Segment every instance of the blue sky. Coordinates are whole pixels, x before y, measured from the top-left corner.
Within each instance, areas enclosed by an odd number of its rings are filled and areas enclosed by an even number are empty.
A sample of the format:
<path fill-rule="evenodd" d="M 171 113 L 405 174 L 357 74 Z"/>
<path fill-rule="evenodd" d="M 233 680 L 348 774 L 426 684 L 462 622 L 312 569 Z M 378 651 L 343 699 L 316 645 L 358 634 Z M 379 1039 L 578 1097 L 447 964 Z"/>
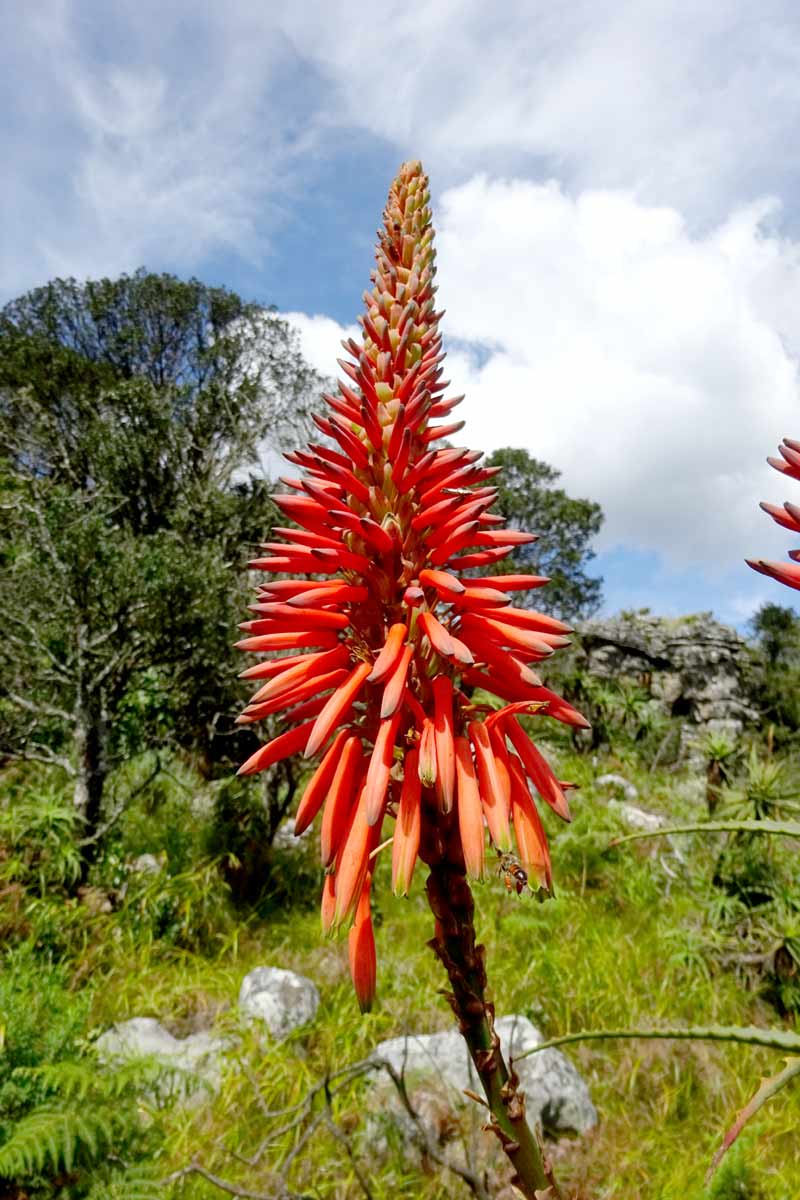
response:
<path fill-rule="evenodd" d="M 707 608 L 740 625 L 764 598 L 786 604 L 791 594 L 746 569 L 744 556 L 782 557 L 791 541 L 757 509 L 758 499 L 796 499 L 763 461 L 784 435 L 800 437 L 800 225 L 796 200 L 800 186 L 800 11 L 792 1 L 686 0 L 506 0 L 498 18 L 482 0 L 408 0 L 400 10 L 340 2 L 126 0 L 110 5 L 88 0 L 0 0 L 6 38 L 0 48 L 0 133 L 5 170 L 0 194 L 0 300 L 59 275 L 111 275 L 143 265 L 217 281 L 293 315 L 314 365 L 331 372 L 342 327 L 354 319 L 370 269 L 373 237 L 391 176 L 404 157 L 421 157 L 431 178 L 439 240 L 440 285 L 454 386 L 467 392 L 465 441 L 483 448 L 518 444 L 561 469 L 567 490 L 601 501 L 608 518 L 597 548 L 609 609 L 644 606 L 670 614 Z"/>

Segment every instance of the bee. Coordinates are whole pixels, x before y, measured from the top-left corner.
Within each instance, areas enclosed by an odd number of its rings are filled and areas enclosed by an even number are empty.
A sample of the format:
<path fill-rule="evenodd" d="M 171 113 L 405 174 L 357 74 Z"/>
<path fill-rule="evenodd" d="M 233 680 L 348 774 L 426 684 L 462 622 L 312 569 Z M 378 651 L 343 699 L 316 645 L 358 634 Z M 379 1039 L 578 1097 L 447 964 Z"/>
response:
<path fill-rule="evenodd" d="M 498 873 L 501 877 L 509 894 L 515 887 L 517 895 L 521 895 L 524 890 L 529 887 L 528 876 L 515 855 L 510 852 L 502 852 L 498 850 Z"/>

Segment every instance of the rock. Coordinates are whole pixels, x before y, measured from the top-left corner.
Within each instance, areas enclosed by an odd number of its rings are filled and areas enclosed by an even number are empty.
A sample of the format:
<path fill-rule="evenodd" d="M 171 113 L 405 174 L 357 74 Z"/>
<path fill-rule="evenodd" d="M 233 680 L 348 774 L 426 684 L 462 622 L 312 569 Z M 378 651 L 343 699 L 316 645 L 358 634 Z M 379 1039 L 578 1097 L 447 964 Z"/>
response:
<path fill-rule="evenodd" d="M 320 1003 L 319 993 L 314 983 L 305 977 L 290 971 L 273 967 L 258 967 L 248 973 L 242 981 L 238 999 L 239 1009 L 247 1019 L 263 1021 L 275 1038 L 284 1038 L 294 1030 L 314 1020 Z"/>
<path fill-rule="evenodd" d="M 164 1075 L 156 1081 L 148 1080 L 148 1091 L 160 1103 L 176 1098 L 189 1103 L 202 1101 L 205 1095 L 217 1093 L 221 1083 L 223 1055 L 230 1045 L 229 1041 L 204 1032 L 196 1033 L 181 1039 L 173 1037 L 154 1017 L 137 1017 L 117 1024 L 99 1036 L 95 1044 L 95 1049 L 101 1061 L 112 1065 L 140 1058 L 152 1059 L 165 1068 Z"/>
<path fill-rule="evenodd" d="M 309 825 L 299 837 L 294 831 L 294 816 L 281 824 L 275 833 L 272 843 L 272 848 L 287 853 L 294 853 L 300 850 L 305 850 L 309 841 L 315 839 L 316 834 L 314 825 Z"/>
<path fill-rule="evenodd" d="M 422 1089 L 425 1106 L 417 1108 L 430 1136 L 441 1140 L 441 1120 L 431 1129 L 429 1122 L 430 1114 L 445 1107 L 452 1112 L 474 1103 L 462 1094 L 466 1087 L 481 1094 L 481 1086 L 461 1035 L 453 1030 L 441 1033 L 393 1038 L 378 1044 L 370 1058 L 388 1062 L 399 1075 L 403 1075 L 412 1095 Z M 532 1121 L 540 1120 L 548 1132 L 588 1132 L 598 1121 L 586 1084 L 572 1063 L 561 1051 L 551 1048 L 514 1063 L 525 1093 L 528 1113 Z M 539 1044 L 544 1039 L 531 1021 L 521 1015 L 497 1019 L 496 1028 L 504 1052 L 515 1058 Z M 396 1098 L 396 1089 L 385 1093 L 401 1128 L 409 1122 Z M 440 1102 L 438 1110 L 432 1099 L 438 1092 Z"/>
<path fill-rule="evenodd" d="M 130 862 L 130 872 L 148 875 L 155 875 L 160 873 L 164 869 L 165 861 L 165 856 L 158 857 L 151 853 L 146 852 L 139 855 Z"/>
<path fill-rule="evenodd" d="M 105 889 L 98 887 L 86 885 L 77 888 L 77 896 L 80 904 L 87 908 L 92 915 L 105 914 L 113 911 L 110 894 Z"/>
<path fill-rule="evenodd" d="M 759 715 L 748 692 L 746 643 L 738 632 L 716 621 L 709 612 L 674 619 L 660 618 L 647 612 L 629 613 L 586 622 L 579 628 L 588 671 L 597 678 L 634 681 L 653 698 L 668 715 L 685 718 L 689 724 L 704 731 L 725 729 L 734 739 L 740 735 L 745 724 L 757 720 Z"/>
<path fill-rule="evenodd" d="M 638 790 L 635 785 L 628 781 L 623 776 L 616 774 L 610 773 L 599 776 L 594 783 L 599 787 L 613 787 L 622 791 L 628 801 L 636 801 L 638 798 Z"/>
<path fill-rule="evenodd" d="M 615 812 L 630 829 L 654 832 L 670 824 L 665 817 L 642 809 L 627 802 L 612 799 L 608 801 L 608 809 Z M 678 835 L 667 835 L 665 840 L 673 856 L 681 863 L 685 863 L 685 855 L 687 847 L 687 841 L 685 837 Z M 659 860 L 666 873 L 672 878 L 676 878 L 675 874 L 667 865 L 662 854 Z"/>
<path fill-rule="evenodd" d="M 664 818 L 659 815 L 644 810 L 632 804 L 612 799 L 608 803 L 608 808 L 617 813 L 626 825 L 635 830 L 655 831 L 663 827 L 666 823 Z"/>

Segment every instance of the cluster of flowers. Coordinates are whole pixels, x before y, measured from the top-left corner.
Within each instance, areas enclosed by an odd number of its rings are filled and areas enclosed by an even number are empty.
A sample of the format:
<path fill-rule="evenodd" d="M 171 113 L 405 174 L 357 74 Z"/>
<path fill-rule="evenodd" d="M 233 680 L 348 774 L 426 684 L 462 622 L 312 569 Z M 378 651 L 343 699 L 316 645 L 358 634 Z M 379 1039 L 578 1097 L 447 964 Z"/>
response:
<path fill-rule="evenodd" d="M 749 566 L 760 573 L 773 578 L 790 587 L 800 590 L 800 550 L 790 550 L 788 554 L 792 562 L 788 563 L 773 562 L 761 559 L 747 560 Z M 767 462 L 783 475 L 800 481 L 800 442 L 786 438 L 778 448 L 781 458 L 768 457 Z M 760 507 L 769 514 L 777 524 L 795 533 L 800 534 L 800 507 L 788 501 L 782 507 L 762 502 Z"/>
<path fill-rule="evenodd" d="M 517 719 L 537 711 L 573 726 L 588 724 L 575 709 L 543 685 L 532 666 L 566 643 L 567 626 L 547 615 L 512 606 L 510 595 L 548 583 L 538 575 L 476 575 L 534 538 L 504 527 L 503 518 L 492 513 L 495 468 L 481 466 L 481 453 L 438 445 L 459 430 L 464 422 L 435 423 L 448 416 L 463 397 L 443 398 L 442 343 L 435 303 L 435 263 L 428 183 L 419 163 L 405 163 L 390 193 L 362 318 L 363 342 L 346 341 L 338 394 L 325 396 L 329 412 L 313 419 L 326 440 L 287 457 L 305 473 L 282 481 L 288 490 L 273 499 L 294 525 L 274 529 L 278 537 L 250 567 L 283 576 L 261 585 L 241 650 L 291 652 L 250 666 L 243 676 L 264 681 L 239 720 L 250 723 L 280 712 L 288 728 L 252 755 L 239 774 L 255 773 L 292 754 L 322 755 L 299 804 L 295 831 L 305 830 L 322 808 L 321 857 L 327 871 L 321 904 L 324 930 L 350 925 L 350 966 L 362 1009 L 374 995 L 376 967 L 370 908 L 371 875 L 385 817 L 393 817 L 392 872 L 394 890 L 407 895 L 417 857 L 434 841 L 442 823 L 457 831 L 466 872 L 476 880 L 484 873 L 485 827 L 497 852 L 512 852 L 542 888 L 550 888 L 551 870 L 546 838 L 529 786 L 566 821 L 570 818 L 564 788 Z M 499 709 L 473 701 L 476 688 L 507 703 Z"/>

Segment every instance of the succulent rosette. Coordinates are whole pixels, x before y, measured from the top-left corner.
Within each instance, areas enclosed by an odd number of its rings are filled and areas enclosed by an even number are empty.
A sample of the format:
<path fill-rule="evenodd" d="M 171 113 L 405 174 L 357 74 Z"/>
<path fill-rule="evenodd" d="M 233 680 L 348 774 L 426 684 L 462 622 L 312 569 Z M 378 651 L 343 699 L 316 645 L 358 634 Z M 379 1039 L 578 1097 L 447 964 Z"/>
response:
<path fill-rule="evenodd" d="M 482 453 L 442 444 L 464 425 L 449 418 L 463 396 L 445 397 L 442 342 L 435 302 L 435 256 L 428 181 L 417 161 L 403 165 L 389 195 L 361 323 L 362 339 L 346 341 L 337 394 L 325 396 L 328 412 L 313 417 L 323 439 L 287 457 L 303 473 L 283 480 L 284 490 L 273 498 L 289 522 L 250 566 L 271 576 L 259 589 L 240 649 L 268 655 L 242 674 L 259 685 L 239 721 L 252 723 L 280 713 L 286 729 L 246 760 L 239 774 L 259 772 L 291 754 L 319 760 L 299 803 L 295 830 L 300 835 L 321 812 L 320 845 L 326 873 L 322 899 L 323 929 L 349 927 L 351 971 L 362 1008 L 370 1006 L 377 968 L 369 899 L 376 851 L 391 836 L 393 890 L 407 895 L 418 856 L 429 864 L 445 857 L 474 880 L 484 875 L 487 839 L 500 855 L 511 855 L 543 890 L 551 887 L 551 863 L 537 802 L 570 819 L 565 790 L 519 720 L 532 712 L 573 726 L 588 724 L 575 709 L 541 683 L 535 666 L 567 642 L 568 627 L 551 616 L 512 604 L 512 594 L 538 589 L 549 581 L 536 575 L 492 573 L 494 566 L 534 536 L 506 528 L 502 517 L 492 512 L 496 469 L 481 464 Z"/>
<path fill-rule="evenodd" d="M 795 589 L 800 589 L 800 549 L 794 549 L 787 553 L 792 562 L 784 563 L 760 559 L 746 560 L 751 568 L 786 585 Z M 800 481 L 800 441 L 784 438 L 778 449 L 780 457 L 769 456 L 766 461 L 783 476 Z M 779 525 L 796 534 L 800 534 L 800 507 L 787 500 L 781 507 L 762 501 L 760 507 Z"/>

